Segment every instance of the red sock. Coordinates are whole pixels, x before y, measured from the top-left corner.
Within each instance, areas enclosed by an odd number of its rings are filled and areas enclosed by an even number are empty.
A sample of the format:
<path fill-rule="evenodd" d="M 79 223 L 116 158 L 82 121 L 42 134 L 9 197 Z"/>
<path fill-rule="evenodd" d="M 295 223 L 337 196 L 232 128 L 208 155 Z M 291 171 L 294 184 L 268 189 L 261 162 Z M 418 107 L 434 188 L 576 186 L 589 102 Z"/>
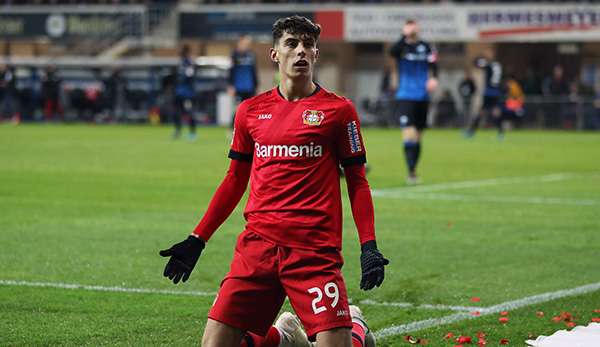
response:
<path fill-rule="evenodd" d="M 353 322 L 352 335 L 352 343 L 353 347 L 364 347 L 365 345 L 365 330 L 362 325 L 358 324 L 360 323 Z"/>
<path fill-rule="evenodd" d="M 273 326 L 271 326 L 265 337 L 260 336 L 249 332 L 245 335 L 240 346 L 241 347 L 278 347 L 280 343 L 280 334 L 278 330 Z"/>

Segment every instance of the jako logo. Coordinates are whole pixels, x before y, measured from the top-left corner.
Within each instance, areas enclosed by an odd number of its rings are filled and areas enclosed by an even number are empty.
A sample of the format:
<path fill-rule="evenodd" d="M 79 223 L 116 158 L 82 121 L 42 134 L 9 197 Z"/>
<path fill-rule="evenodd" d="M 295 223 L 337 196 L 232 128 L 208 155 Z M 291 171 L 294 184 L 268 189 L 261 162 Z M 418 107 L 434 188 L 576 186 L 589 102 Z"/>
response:
<path fill-rule="evenodd" d="M 272 114 L 259 114 L 258 117 L 259 120 L 270 119 L 272 118 Z"/>
<path fill-rule="evenodd" d="M 338 317 L 342 316 L 346 316 L 348 315 L 348 311 L 346 310 L 338 310 L 336 313 L 336 314 Z"/>
<path fill-rule="evenodd" d="M 306 157 L 310 158 L 315 157 L 323 157 L 323 145 L 315 145 L 313 141 L 309 144 L 305 145 L 260 145 L 259 143 L 255 143 L 255 151 L 256 157 L 262 158 L 273 157 Z"/>

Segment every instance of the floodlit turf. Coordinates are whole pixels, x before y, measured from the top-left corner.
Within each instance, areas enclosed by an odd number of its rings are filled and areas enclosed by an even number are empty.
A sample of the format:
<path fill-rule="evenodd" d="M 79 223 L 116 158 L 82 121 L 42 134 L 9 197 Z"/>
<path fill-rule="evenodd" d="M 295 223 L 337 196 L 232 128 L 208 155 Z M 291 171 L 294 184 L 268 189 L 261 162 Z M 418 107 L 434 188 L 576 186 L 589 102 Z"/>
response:
<path fill-rule="evenodd" d="M 382 194 L 375 197 L 377 231 L 381 251 L 391 260 L 383 287 L 368 293 L 359 291 L 359 246 L 345 194 L 344 269 L 349 294 L 355 303 L 364 300 L 487 307 L 523 297 L 600 282 L 598 255 L 600 240 L 600 133 L 524 131 L 510 132 L 502 143 L 490 132 L 480 132 L 474 139 L 464 140 L 457 131 L 433 130 L 426 133 L 420 170 L 424 183 L 419 187 L 403 187 L 405 171 L 399 129 L 364 129 L 373 189 Z M 163 261 L 157 251 L 183 239 L 196 224 L 226 169 L 229 140 L 223 128 L 201 129 L 197 142 L 171 141 L 171 128 L 146 126 L 4 125 L 0 129 L 0 280 L 214 292 L 228 268 L 236 236 L 243 228 L 241 205 L 210 241 L 188 283 L 175 287 L 162 277 Z M 199 340 L 212 297 L 122 293 L 0 285 L 0 345 L 193 345 Z M 599 291 L 525 307 L 509 313 L 509 323 L 501 326 L 495 314 L 382 339 L 379 346 L 406 346 L 405 334 L 427 339 L 430 346 L 453 346 L 454 341 L 442 339 L 447 332 L 474 336 L 479 330 L 488 333 L 488 345 L 495 345 L 503 337 L 519 347 L 529 335 L 548 334 L 565 326 L 550 319 L 564 310 L 574 313 L 578 324 L 588 323 L 600 305 Z M 373 330 L 455 314 L 449 310 L 361 305 Z M 469 186 L 459 187 L 445 184 L 470 180 Z M 494 179 L 516 177 L 512 183 Z M 546 313 L 542 319 L 535 314 L 538 310 Z M 481 302 L 471 302 L 471 297 L 481 297 Z"/>

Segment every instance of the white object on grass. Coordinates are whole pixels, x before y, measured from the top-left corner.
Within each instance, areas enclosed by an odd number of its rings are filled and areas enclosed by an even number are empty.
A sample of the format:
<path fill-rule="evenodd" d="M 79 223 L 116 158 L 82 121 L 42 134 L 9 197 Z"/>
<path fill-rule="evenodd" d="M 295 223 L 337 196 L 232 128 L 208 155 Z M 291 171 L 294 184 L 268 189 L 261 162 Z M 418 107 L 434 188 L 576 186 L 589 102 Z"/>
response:
<path fill-rule="evenodd" d="M 537 347 L 596 347 L 600 346 L 600 323 L 591 323 L 587 326 L 575 326 L 571 331 L 564 330 L 560 330 L 549 336 L 540 336 L 533 340 L 528 340 L 524 341 L 530 346 Z"/>

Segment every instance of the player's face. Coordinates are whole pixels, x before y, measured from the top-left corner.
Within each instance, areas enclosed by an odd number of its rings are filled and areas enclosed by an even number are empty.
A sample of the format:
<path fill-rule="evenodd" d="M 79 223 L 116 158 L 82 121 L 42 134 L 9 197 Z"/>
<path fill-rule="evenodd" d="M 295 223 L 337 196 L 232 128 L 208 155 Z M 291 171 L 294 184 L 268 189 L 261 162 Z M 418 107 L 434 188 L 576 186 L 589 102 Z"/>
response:
<path fill-rule="evenodd" d="M 249 36 L 245 36 L 241 38 L 238 43 L 238 50 L 241 51 L 246 51 L 250 49 L 252 43 L 252 39 Z"/>
<path fill-rule="evenodd" d="M 316 46 L 316 41 L 311 37 L 307 35 L 293 35 L 286 32 L 279 40 L 276 45 L 272 48 L 270 53 L 272 61 L 278 64 L 280 73 L 290 78 L 305 77 L 312 77 L 314 66 L 318 58 L 319 52 Z"/>
<path fill-rule="evenodd" d="M 404 25 L 403 30 L 403 34 L 407 37 L 413 39 L 417 37 L 418 31 L 419 29 L 417 24 L 415 23 L 408 23 Z"/>

